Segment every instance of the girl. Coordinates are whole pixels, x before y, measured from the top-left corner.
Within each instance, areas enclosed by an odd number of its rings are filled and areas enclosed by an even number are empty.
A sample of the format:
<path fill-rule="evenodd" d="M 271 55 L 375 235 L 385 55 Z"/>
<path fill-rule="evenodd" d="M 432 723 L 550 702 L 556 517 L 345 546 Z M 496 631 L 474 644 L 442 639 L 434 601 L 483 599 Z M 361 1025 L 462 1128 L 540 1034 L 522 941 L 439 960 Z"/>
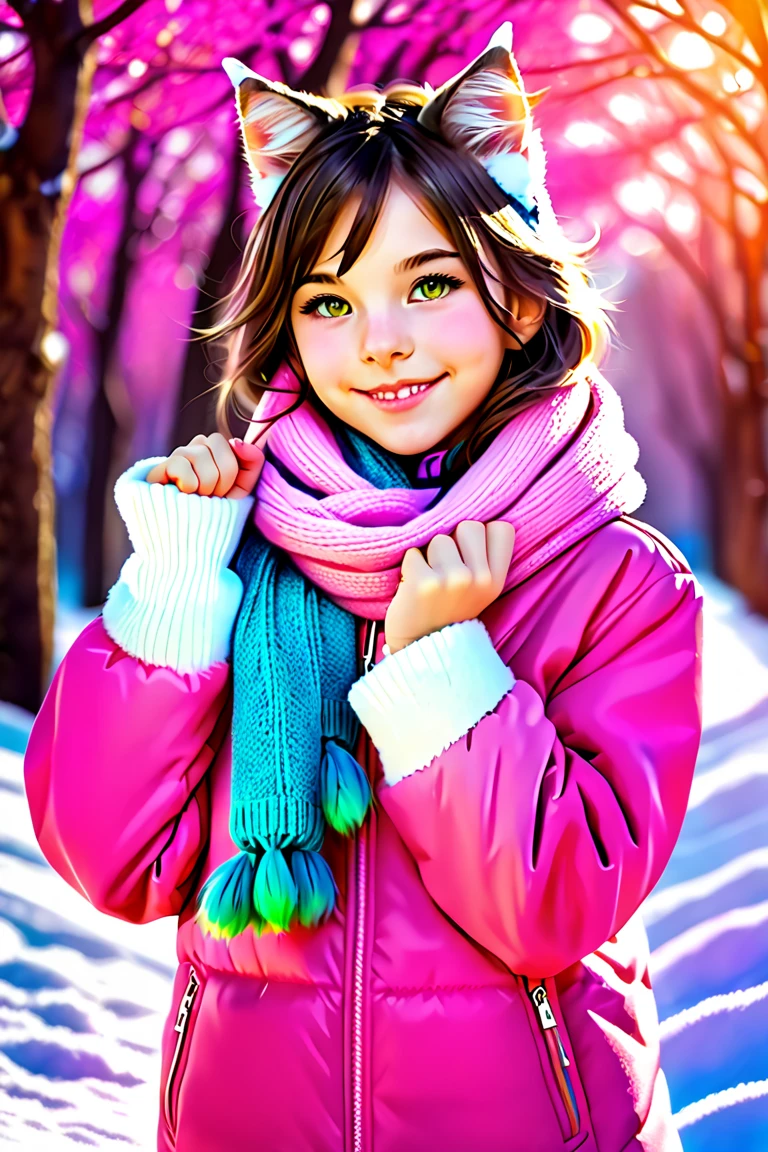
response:
<path fill-rule="evenodd" d="M 220 331 L 232 337 L 233 372 L 222 399 L 258 401 L 250 444 L 215 434 L 128 469 L 114 490 L 135 547 L 99 618 L 82 633 L 58 670 L 29 740 L 25 780 L 38 841 L 51 864 L 101 910 L 136 923 L 177 915 L 179 965 L 163 1039 L 158 1149 L 182 1152 L 533 1152 L 679 1149 L 663 1073 L 645 937 L 636 911 L 665 868 L 683 819 L 700 736 L 700 593 L 682 556 L 659 534 L 629 517 L 644 495 L 617 397 L 596 369 L 609 323 L 582 259 L 560 232 L 545 191 L 543 155 L 505 25 L 478 58 L 437 92 L 402 83 L 333 100 L 295 92 L 229 61 L 255 194 L 263 208 Z"/>

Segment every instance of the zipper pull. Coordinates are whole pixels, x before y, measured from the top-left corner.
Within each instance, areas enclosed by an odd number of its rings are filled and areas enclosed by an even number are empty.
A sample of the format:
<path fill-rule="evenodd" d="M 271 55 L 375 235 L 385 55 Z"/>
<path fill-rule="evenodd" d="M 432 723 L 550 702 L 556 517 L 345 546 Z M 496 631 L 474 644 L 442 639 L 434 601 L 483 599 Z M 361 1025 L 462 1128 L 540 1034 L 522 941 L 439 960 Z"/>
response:
<path fill-rule="evenodd" d="M 365 675 L 370 671 L 375 662 L 375 658 L 377 638 L 383 624 L 383 622 L 378 620 L 367 620 L 363 653 L 360 664 L 360 676 Z"/>
<path fill-rule="evenodd" d="M 580 1127 L 579 1110 L 568 1069 L 571 1063 L 566 1054 L 560 1037 L 556 1019 L 550 1003 L 544 981 L 536 983 L 523 975 L 524 986 L 536 1010 L 562 1102 L 566 1112 L 570 1129 L 570 1137 L 577 1135 Z"/>
<path fill-rule="evenodd" d="M 544 984 L 540 984 L 529 991 L 533 1003 L 537 1010 L 542 1028 L 546 1030 L 556 1027 L 557 1022 L 551 1007 Z"/>
<path fill-rule="evenodd" d="M 185 1024 L 190 1011 L 197 991 L 198 983 L 196 976 L 191 973 L 189 982 L 180 1003 L 176 1022 L 174 1027 L 177 1032 L 181 1032 Z"/>
<path fill-rule="evenodd" d="M 544 984 L 540 984 L 529 990 L 529 994 L 537 1011 L 542 1030 L 547 1031 L 555 1028 L 555 1035 L 561 1060 L 564 1067 L 569 1067 L 570 1063 L 560 1040 L 556 1019 Z"/>

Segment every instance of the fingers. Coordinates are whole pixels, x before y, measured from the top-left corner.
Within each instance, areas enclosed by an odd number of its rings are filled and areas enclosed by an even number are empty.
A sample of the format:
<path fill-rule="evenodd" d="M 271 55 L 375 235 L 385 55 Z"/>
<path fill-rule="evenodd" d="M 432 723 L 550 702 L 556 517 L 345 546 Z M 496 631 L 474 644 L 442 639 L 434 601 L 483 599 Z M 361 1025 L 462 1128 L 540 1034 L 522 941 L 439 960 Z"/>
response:
<path fill-rule="evenodd" d="M 460 521 L 452 535 L 459 549 L 464 563 L 470 571 L 475 585 L 480 588 L 489 588 L 493 582 L 487 553 L 486 532 L 486 525 L 479 521 Z"/>
<path fill-rule="evenodd" d="M 464 562 L 455 542 L 450 536 L 443 534 L 437 534 L 430 542 L 427 548 L 427 562 L 439 576 L 447 589 L 458 590 L 469 587 L 473 579 L 471 570 Z"/>
<path fill-rule="evenodd" d="M 494 584 L 500 588 L 504 585 L 514 551 L 515 535 L 515 528 L 508 521 L 492 521 L 486 525 L 487 550 L 488 562 Z"/>
<path fill-rule="evenodd" d="M 422 577 L 426 575 L 425 569 L 431 568 L 444 586 L 452 590 L 462 590 L 471 586 L 480 590 L 503 587 L 514 551 L 515 529 L 506 521 L 483 522 L 466 520 L 459 523 L 451 536 L 438 533 L 427 546 L 426 561 L 420 550 L 410 550 L 417 553 L 421 564 L 413 557 L 407 570 Z"/>
<path fill-rule="evenodd" d="M 197 493 L 199 481 L 191 462 L 177 450 L 166 460 L 163 466 L 165 471 L 165 478 L 162 483 L 174 483 L 180 491 L 186 493 Z M 146 478 L 150 480 L 151 474 Z"/>
<path fill-rule="evenodd" d="M 168 462 L 168 458 L 162 460 L 151 469 L 145 478 L 146 482 L 151 483 L 159 483 L 164 484 L 169 482 L 166 470 L 166 466 Z"/>
<path fill-rule="evenodd" d="M 423 594 L 431 593 L 439 587 L 439 578 L 418 547 L 411 547 L 405 552 L 401 567 L 401 582 L 406 582 L 414 586 Z"/>
<path fill-rule="evenodd" d="M 242 440 L 236 439 L 230 442 L 236 458 L 238 469 L 234 483 L 228 494 L 231 498 L 243 498 L 250 495 L 256 485 L 264 463 L 264 452 L 255 444 L 247 443 Z"/>
<path fill-rule="evenodd" d="M 227 496 L 235 483 L 239 468 L 238 460 L 229 441 L 220 433 L 216 432 L 207 437 L 206 445 L 210 451 L 214 464 L 218 471 L 218 481 L 210 494 L 216 496 Z"/>
<path fill-rule="evenodd" d="M 219 484 L 220 475 L 211 450 L 208 445 L 206 437 L 201 434 L 193 439 L 188 445 L 176 448 L 169 458 L 166 468 L 167 475 L 176 482 L 182 492 L 195 492 L 200 495 L 212 495 Z M 184 459 L 189 463 L 194 477 L 190 482 L 189 471 L 184 464 Z M 177 482 L 183 480 L 184 486 Z"/>
<path fill-rule="evenodd" d="M 182 493 L 238 498 L 250 495 L 258 480 L 264 461 L 264 452 L 255 445 L 245 443 L 241 440 L 228 440 L 218 432 L 207 436 L 199 434 L 187 445 L 175 449 L 168 458 L 155 466 L 145 478 L 151 483 L 173 483 Z"/>

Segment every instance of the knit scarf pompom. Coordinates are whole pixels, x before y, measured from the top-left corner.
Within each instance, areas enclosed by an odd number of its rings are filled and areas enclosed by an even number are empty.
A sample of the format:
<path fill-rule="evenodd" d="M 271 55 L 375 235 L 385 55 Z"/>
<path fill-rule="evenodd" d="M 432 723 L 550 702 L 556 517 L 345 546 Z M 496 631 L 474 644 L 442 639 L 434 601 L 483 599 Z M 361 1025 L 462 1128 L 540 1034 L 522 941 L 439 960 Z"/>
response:
<path fill-rule="evenodd" d="M 230 835 L 241 851 L 211 873 L 198 895 L 198 922 L 205 933 L 230 939 L 251 928 L 259 935 L 265 930 L 286 931 L 295 923 L 314 928 L 331 916 L 338 890 L 326 860 L 320 853 L 326 822 L 343 835 L 350 835 L 362 824 L 371 802 L 370 782 L 353 754 L 360 725 L 346 698 L 357 673 L 355 619 L 300 574 L 284 551 L 269 544 L 255 527 L 246 535 L 235 565 L 245 589 L 233 634 L 232 662 L 233 668 L 232 771 Z M 408 477 L 384 450 L 348 428 L 344 434 L 362 475 L 376 486 L 409 486 Z"/>

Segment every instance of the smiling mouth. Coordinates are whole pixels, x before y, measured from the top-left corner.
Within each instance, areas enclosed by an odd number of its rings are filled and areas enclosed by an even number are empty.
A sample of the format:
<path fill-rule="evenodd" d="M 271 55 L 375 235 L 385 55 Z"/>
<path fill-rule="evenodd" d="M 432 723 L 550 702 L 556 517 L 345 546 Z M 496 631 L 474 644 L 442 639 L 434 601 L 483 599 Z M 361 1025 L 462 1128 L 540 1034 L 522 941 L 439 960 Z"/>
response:
<path fill-rule="evenodd" d="M 366 391 L 358 390 L 369 397 L 387 403 L 392 403 L 398 400 L 402 401 L 419 394 L 443 380 L 447 373 L 443 373 L 438 377 L 428 381 L 418 383 L 395 385 L 380 389 Z"/>

